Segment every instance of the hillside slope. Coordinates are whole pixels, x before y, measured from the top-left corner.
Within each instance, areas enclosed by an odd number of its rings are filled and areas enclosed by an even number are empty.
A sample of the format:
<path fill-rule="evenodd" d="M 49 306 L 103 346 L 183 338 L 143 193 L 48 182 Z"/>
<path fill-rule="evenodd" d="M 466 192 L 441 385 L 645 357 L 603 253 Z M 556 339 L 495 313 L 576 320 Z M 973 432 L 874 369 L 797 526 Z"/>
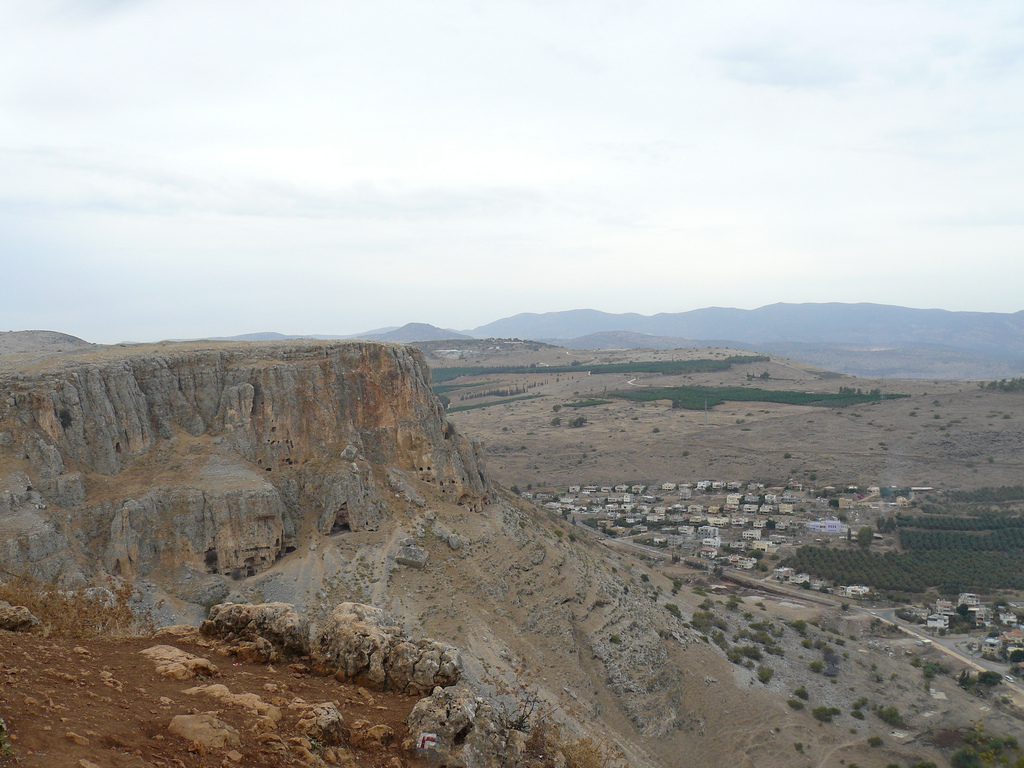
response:
<path fill-rule="evenodd" d="M 168 345 L 98 350 L 66 360 L 58 358 L 0 377 L 0 556 L 8 573 L 20 573 L 76 591 L 90 585 L 131 584 L 136 606 L 160 624 L 201 622 L 214 604 L 285 602 L 316 623 L 328 620 L 334 607 L 349 600 L 387 610 L 410 636 L 429 636 L 462 649 L 463 680 L 488 701 L 536 697 L 549 721 L 612 746 L 629 766 L 721 765 L 789 767 L 797 742 L 813 765 L 840 749 L 846 759 L 873 766 L 870 757 L 898 759 L 931 751 L 892 744 L 874 752 L 866 738 L 880 731 L 877 722 L 824 728 L 810 716 L 785 706 L 786 691 L 803 683 L 816 699 L 848 709 L 859 694 L 886 701 L 901 695 L 919 728 L 938 723 L 962 724 L 972 710 L 961 702 L 931 720 L 920 716 L 930 700 L 913 678 L 875 683 L 869 661 L 889 674 L 903 673 L 905 662 L 877 653 L 850 661 L 841 687 L 809 677 L 797 632 L 777 626 L 786 656 L 770 662 L 779 672 L 766 684 L 753 665 L 732 664 L 697 618 L 706 607 L 707 578 L 682 567 L 647 564 L 521 502 L 490 483 L 477 447 L 450 425 L 432 392 L 422 356 L 409 348 L 367 343 L 282 345 Z M 753 631 L 759 597 L 753 596 L 745 613 L 714 607 L 729 638 Z M 4 660 L 4 670 L 18 678 L 26 663 Z M 85 675 L 55 667 L 69 685 Z"/>

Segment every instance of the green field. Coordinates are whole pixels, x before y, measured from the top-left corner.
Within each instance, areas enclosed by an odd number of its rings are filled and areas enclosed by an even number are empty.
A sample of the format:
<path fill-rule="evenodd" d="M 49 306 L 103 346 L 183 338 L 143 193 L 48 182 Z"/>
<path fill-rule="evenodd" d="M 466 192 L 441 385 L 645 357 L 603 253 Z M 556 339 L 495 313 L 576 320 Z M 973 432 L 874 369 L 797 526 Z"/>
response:
<path fill-rule="evenodd" d="M 908 592 L 921 592 L 933 587 L 947 593 L 972 590 L 1024 589 L 1024 518 L 1018 516 L 990 515 L 967 517 L 930 515 L 926 516 L 898 516 L 895 520 L 902 552 L 878 554 L 863 550 L 814 547 L 803 547 L 783 564 L 844 584 L 865 584 L 881 590 Z"/>
<path fill-rule="evenodd" d="M 933 587 L 947 594 L 969 591 L 1024 590 L 1024 550 L 995 551 L 927 550 L 880 554 L 851 549 L 838 549 L 818 547 L 801 547 L 795 555 L 783 561 L 783 565 L 843 584 L 863 584 L 884 591 L 921 593 Z"/>
<path fill-rule="evenodd" d="M 741 387 L 680 386 L 681 387 L 641 388 L 611 392 L 607 396 L 642 402 L 670 400 L 673 408 L 700 410 L 727 402 L 768 402 L 795 405 L 827 407 L 835 408 L 906 397 L 902 394 L 885 394 L 875 391 L 865 393 L 858 391 L 843 391 L 836 393 L 804 392 Z"/>
<path fill-rule="evenodd" d="M 541 397 L 543 395 L 524 395 L 507 398 L 480 403 L 476 403 L 468 405 L 454 406 L 448 408 L 448 413 L 462 412 L 479 409 L 520 401 L 534 399 Z"/>
<path fill-rule="evenodd" d="M 650 373 L 668 375 L 726 371 L 736 364 L 766 362 L 770 360 L 768 356 L 752 355 L 739 355 L 718 359 L 701 359 L 670 361 L 643 361 L 624 363 L 586 364 L 559 366 L 473 366 L 436 368 L 432 369 L 432 377 L 435 385 L 467 376 L 516 374 L 552 374 L 588 372 L 592 374 L 610 374 Z"/>

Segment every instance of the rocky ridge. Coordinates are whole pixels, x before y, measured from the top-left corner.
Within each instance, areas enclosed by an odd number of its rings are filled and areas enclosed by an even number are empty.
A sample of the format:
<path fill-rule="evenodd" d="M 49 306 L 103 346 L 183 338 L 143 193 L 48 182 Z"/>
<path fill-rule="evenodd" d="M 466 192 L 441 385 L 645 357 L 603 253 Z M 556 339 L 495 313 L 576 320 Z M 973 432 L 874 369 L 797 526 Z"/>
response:
<path fill-rule="evenodd" d="M 156 593 L 205 607 L 227 596 L 232 581 L 259 574 L 297 548 L 307 535 L 378 529 L 395 504 L 394 488 L 413 478 L 434 488 L 443 500 L 479 510 L 490 491 L 475 445 L 454 431 L 430 390 L 428 370 L 416 350 L 381 344 L 209 345 L 170 345 L 54 358 L 26 373 L 0 373 L 0 558 L 16 570 L 44 580 L 74 585 L 105 573 L 154 583 Z"/>

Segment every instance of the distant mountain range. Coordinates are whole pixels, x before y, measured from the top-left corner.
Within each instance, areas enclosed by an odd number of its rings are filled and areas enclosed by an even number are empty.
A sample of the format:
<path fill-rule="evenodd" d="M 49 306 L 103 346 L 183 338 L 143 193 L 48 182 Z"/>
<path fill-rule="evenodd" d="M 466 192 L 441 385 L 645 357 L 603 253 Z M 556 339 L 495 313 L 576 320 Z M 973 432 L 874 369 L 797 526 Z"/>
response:
<path fill-rule="evenodd" d="M 273 341 L 310 339 L 315 340 L 339 340 L 352 339 L 398 343 L 424 342 L 454 339 L 469 339 L 474 337 L 449 329 L 444 329 L 425 323 L 409 323 L 400 327 L 391 326 L 363 332 L 358 334 L 342 335 L 316 334 L 292 335 L 275 332 L 260 332 L 222 337 L 209 337 L 204 340 L 215 341 Z"/>
<path fill-rule="evenodd" d="M 543 340 L 576 340 L 587 335 L 614 332 L 627 332 L 683 341 L 729 340 L 747 343 L 776 343 L 849 344 L 872 346 L 936 345 L 1014 358 L 1024 355 L 1024 312 L 1009 314 L 920 309 L 865 303 L 782 304 L 778 303 L 751 310 L 712 307 L 678 313 L 664 313 L 647 316 L 633 313 L 615 314 L 586 309 L 538 314 L 521 314 L 501 319 L 467 332 L 474 336 L 514 336 Z"/>
<path fill-rule="evenodd" d="M 545 342 L 575 349 L 665 349 L 700 346 L 714 346 L 750 349 L 791 358 L 832 370 L 866 376 L 958 378 L 999 378 L 1024 374 L 1024 312 L 1010 313 L 957 312 L 866 303 L 820 303 L 792 304 L 778 303 L 751 310 L 713 307 L 684 312 L 647 315 L 634 313 L 616 314 L 590 309 L 512 315 L 464 332 L 417 322 L 345 336 L 329 335 L 288 336 L 276 333 L 258 333 L 228 338 L 232 340 L 317 339 L 362 339 L 401 343 L 452 341 L 479 338 L 514 338 Z"/>

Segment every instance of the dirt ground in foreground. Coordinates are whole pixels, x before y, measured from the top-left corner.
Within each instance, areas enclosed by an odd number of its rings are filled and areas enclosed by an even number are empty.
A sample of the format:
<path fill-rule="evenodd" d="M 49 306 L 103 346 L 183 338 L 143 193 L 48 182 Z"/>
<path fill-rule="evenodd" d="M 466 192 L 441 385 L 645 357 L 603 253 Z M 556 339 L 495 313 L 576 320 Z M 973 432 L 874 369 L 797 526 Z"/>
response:
<path fill-rule="evenodd" d="M 349 727 L 359 720 L 390 726 L 395 735 L 393 744 L 373 751 L 348 749 L 354 765 L 391 768 L 420 765 L 400 752 L 400 742 L 406 735 L 405 719 L 418 698 L 375 692 L 337 682 L 334 678 L 314 676 L 286 664 L 262 665 L 243 663 L 200 646 L 173 638 L 65 640 L 45 638 L 37 634 L 0 632 L 0 709 L 9 731 L 13 756 L 0 757 L 0 766 L 99 768 L 178 768 L 293 766 L 312 764 L 306 751 L 310 745 L 322 757 L 335 757 L 319 746 L 304 740 L 296 728 L 298 711 L 288 706 L 298 698 L 310 703 L 335 702 Z M 175 715 L 211 712 L 240 733 L 241 746 L 208 751 L 169 732 L 168 726 Z M 139 654 L 141 650 L 160 644 L 171 645 L 214 662 L 220 673 L 208 679 L 175 680 L 159 676 L 153 662 Z M 185 690 L 212 682 L 224 685 L 234 694 L 251 693 L 280 708 L 283 715 L 275 730 L 257 730 L 257 716 L 249 709 L 224 704 L 203 695 L 186 695 Z"/>

